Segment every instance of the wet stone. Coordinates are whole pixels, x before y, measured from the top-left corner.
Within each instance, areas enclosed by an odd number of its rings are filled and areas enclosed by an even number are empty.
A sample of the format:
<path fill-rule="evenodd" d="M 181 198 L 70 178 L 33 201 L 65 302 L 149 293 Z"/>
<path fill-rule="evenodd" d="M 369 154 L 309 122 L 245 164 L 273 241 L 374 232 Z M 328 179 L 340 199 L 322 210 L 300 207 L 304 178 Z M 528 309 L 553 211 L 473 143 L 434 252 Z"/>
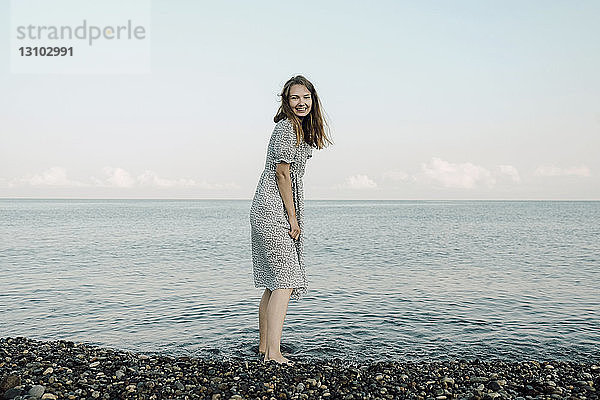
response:
<path fill-rule="evenodd" d="M 2 377 L 2 379 L 0 382 L 0 393 L 2 393 L 9 389 L 20 385 L 21 383 L 21 377 L 18 375 L 13 374 L 9 374 Z"/>
<path fill-rule="evenodd" d="M 36 399 L 42 397 L 43 393 L 44 395 L 45 387 L 41 385 L 33 385 L 29 391 L 28 390 L 29 395 Z"/>
<path fill-rule="evenodd" d="M 9 389 L 4 392 L 4 399 L 12 399 L 16 397 L 21 395 L 23 392 L 22 390 L 15 387 Z"/>

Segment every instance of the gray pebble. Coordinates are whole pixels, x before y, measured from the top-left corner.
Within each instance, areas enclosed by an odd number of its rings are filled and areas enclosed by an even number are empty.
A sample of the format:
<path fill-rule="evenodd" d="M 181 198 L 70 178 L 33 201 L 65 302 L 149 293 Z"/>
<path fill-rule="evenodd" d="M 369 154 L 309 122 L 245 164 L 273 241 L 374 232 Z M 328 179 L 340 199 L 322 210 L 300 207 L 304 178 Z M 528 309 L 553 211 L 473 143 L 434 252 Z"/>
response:
<path fill-rule="evenodd" d="M 7 390 L 6 390 L 4 394 L 4 399 L 12 399 L 22 394 L 22 390 L 17 388 L 11 388 Z"/>
<path fill-rule="evenodd" d="M 31 388 L 28 392 L 30 396 L 31 396 L 34 398 L 39 398 L 44 394 L 45 388 L 44 386 L 40 385 L 35 385 L 31 387 Z"/>
<path fill-rule="evenodd" d="M 135 353 L 58 340 L 45 342 L 20 337 L 16 338 L 0 338 L 0 354 L 11 354 L 10 373 L 14 375 L 13 381 L 21 379 L 29 386 L 12 386 L 11 398 L 35 398 L 40 395 L 40 389 L 28 385 L 37 384 L 45 388 L 41 399 L 55 399 L 84 398 L 92 400 L 109 400 L 115 398 L 202 398 L 228 400 L 237 400 L 241 398 L 281 398 L 284 393 L 288 399 L 307 400 L 311 398 L 344 399 L 352 400 L 361 398 L 378 399 L 416 398 L 431 399 L 491 400 L 510 399 L 523 400 L 573 398 L 594 398 L 598 379 L 598 369 L 588 364 L 565 361 L 552 361 L 552 368 L 546 368 L 547 362 L 525 361 L 477 360 L 424 361 L 408 362 L 392 360 L 353 365 L 345 360 L 298 360 L 293 368 L 274 364 L 266 365 L 261 361 L 242 356 L 234 359 L 179 357 L 158 354 L 141 356 Z M 0 381 L 0 386 L 10 383 L 5 375 Z M 11 388 L 5 387 L 0 392 L 0 398 L 4 391 Z"/>

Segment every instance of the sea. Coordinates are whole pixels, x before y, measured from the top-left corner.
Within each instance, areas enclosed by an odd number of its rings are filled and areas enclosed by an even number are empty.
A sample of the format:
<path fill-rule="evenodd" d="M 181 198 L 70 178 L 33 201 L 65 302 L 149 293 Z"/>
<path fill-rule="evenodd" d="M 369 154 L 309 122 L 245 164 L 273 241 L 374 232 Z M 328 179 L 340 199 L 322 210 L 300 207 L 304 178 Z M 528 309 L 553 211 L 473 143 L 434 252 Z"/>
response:
<path fill-rule="evenodd" d="M 600 360 L 600 201 L 431 201 L 306 200 L 304 238 L 308 293 L 302 300 L 289 302 L 282 333 L 281 352 L 293 360 L 328 359 L 338 358 L 352 362 L 474 360 L 562 360 L 584 362 Z M 21 336 L 42 340 L 66 340 L 143 353 L 212 358 L 257 358 L 259 338 L 258 307 L 264 288 L 254 288 L 249 219 L 251 200 L 0 199 L 0 337 Z"/>

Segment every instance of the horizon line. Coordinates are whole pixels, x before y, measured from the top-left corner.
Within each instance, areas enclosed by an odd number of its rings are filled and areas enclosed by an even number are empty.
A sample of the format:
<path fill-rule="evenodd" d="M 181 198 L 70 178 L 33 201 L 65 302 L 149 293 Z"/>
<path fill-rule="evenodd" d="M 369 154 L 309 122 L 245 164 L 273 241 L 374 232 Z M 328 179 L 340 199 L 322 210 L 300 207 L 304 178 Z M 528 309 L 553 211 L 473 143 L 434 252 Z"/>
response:
<path fill-rule="evenodd" d="M 136 198 L 132 197 L 128 198 L 108 197 L 89 197 L 85 198 L 81 197 L 0 197 L 0 200 L 164 200 L 168 201 L 179 200 L 206 201 L 224 200 L 247 201 L 252 201 L 252 198 L 158 198 L 142 197 Z M 305 199 L 305 202 L 312 201 L 589 201 L 593 202 L 600 201 L 600 199 L 554 199 L 550 198 L 528 199 L 479 199 L 475 198 L 471 199 L 465 198 L 443 198 L 439 199 L 433 198 L 420 198 L 416 199 Z"/>

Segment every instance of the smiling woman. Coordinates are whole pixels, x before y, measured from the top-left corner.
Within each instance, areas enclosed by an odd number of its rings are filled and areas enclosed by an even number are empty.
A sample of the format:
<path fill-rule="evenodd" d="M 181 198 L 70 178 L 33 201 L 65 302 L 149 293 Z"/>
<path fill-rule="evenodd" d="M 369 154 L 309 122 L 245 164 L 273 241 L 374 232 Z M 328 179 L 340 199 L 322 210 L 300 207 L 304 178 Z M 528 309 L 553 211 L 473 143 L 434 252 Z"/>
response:
<path fill-rule="evenodd" d="M 281 354 L 280 343 L 282 329 L 290 297 L 299 300 L 307 293 L 308 283 L 306 277 L 304 261 L 304 196 L 302 179 L 307 160 L 312 157 L 312 147 L 320 149 L 326 140 L 331 143 L 323 129 L 324 124 L 317 93 L 312 83 L 302 76 L 296 76 L 287 81 L 281 93 L 281 105 L 273 120 L 276 124 L 269 143 L 265 167 L 256 189 L 250 212 L 252 255 L 255 287 L 265 287 L 259 308 L 259 321 L 260 337 L 259 352 L 265 354 L 264 360 L 274 360 L 280 363 L 293 363 Z"/>
<path fill-rule="evenodd" d="M 299 84 L 295 84 L 290 87 L 289 103 L 294 112 L 299 118 L 303 118 L 310 112 L 312 104 L 312 99 L 310 91 L 303 85 Z"/>

